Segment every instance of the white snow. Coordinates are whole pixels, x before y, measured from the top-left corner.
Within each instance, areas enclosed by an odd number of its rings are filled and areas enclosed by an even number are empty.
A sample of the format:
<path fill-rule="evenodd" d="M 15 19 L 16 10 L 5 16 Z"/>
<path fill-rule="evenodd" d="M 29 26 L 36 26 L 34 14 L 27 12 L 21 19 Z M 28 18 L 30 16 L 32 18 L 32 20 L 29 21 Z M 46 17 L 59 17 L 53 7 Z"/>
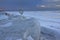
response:
<path fill-rule="evenodd" d="M 56 11 L 58 12 L 54 11 L 25 11 L 23 15 L 27 17 L 27 18 L 34 17 L 38 19 L 39 20 L 42 27 L 40 28 L 42 28 L 42 32 L 48 34 L 55 36 L 56 39 L 54 40 L 60 40 L 60 12 Z M 16 15 L 20 15 L 19 12 L 15 11 L 17 12 L 7 12 L 14 15 L 15 16 Z M 27 39 L 32 40 L 32 38 L 30 37 Z M 20 40 L 22 39 L 17 39 Z M 3 16 L 2 18 L 4 18 Z M 1 19 L 1 18 L 0 17 L 0 19 Z M 8 25 L 8 24 L 7 23 L 7 25 Z M 10 24 L 9 23 L 9 25 L 10 25 Z M 45 35 L 45 37 L 46 37 L 46 36 Z M 48 40 L 49 40 L 49 39 L 48 38 Z M 53 39 L 52 38 L 52 40 L 53 40 Z"/>

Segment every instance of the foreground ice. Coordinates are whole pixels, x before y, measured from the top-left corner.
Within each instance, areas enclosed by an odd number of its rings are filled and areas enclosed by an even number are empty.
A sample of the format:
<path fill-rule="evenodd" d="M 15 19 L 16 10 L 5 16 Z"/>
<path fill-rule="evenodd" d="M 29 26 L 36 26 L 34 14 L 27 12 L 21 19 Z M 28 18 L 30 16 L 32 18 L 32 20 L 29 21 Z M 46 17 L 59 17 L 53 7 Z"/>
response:
<path fill-rule="evenodd" d="M 10 16 L 12 15 L 8 16 L 10 18 L 2 19 L 0 21 L 0 40 L 16 40 L 20 38 L 23 38 L 21 39 L 26 40 L 27 37 L 31 35 L 31 38 L 32 36 L 34 40 L 39 40 L 40 36 L 40 27 L 41 27 L 39 22 L 37 21 L 38 20 L 32 17 L 30 18 L 29 19 L 25 17 L 20 15 L 18 16 Z M 30 40 L 31 40 L 30 36 L 28 39 L 30 38 Z M 2 14 L 2 16 L 3 16 L 3 15 Z"/>
<path fill-rule="evenodd" d="M 39 20 L 40 20 L 42 30 L 40 31 L 42 31 L 41 34 L 42 32 L 41 36 L 41 40 L 60 40 L 60 13 L 58 12 L 46 11 L 35 11 L 37 12 L 33 11 L 26 11 L 28 12 L 24 12 L 24 16 L 27 16 L 27 18 L 32 17 L 34 17 L 38 19 Z M 16 15 L 20 15 L 19 12 L 7 12 L 15 15 L 16 13 Z M 32 40 L 34 40 L 30 37 L 27 39 Z M 20 40 L 22 39 L 18 39 L 16 40 Z"/>

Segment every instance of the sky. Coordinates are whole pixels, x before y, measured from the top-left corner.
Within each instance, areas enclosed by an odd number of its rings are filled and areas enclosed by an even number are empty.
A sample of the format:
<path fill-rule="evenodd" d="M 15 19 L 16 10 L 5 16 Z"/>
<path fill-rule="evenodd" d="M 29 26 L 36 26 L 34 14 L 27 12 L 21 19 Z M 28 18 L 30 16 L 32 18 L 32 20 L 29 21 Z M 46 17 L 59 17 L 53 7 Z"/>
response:
<path fill-rule="evenodd" d="M 1 0 L 0 3 L 0 8 L 2 8 L 9 9 L 9 10 L 13 9 L 16 10 L 14 9 L 18 10 L 19 8 L 30 9 L 30 10 L 33 9 L 37 8 L 37 5 L 40 5 L 38 6 L 43 5 L 48 5 L 46 4 L 50 5 L 48 4 L 52 5 L 50 4 L 56 5 L 54 4 L 59 4 L 58 7 L 60 4 L 60 0 Z M 40 7 L 39 6 L 39 8 L 40 8 Z"/>

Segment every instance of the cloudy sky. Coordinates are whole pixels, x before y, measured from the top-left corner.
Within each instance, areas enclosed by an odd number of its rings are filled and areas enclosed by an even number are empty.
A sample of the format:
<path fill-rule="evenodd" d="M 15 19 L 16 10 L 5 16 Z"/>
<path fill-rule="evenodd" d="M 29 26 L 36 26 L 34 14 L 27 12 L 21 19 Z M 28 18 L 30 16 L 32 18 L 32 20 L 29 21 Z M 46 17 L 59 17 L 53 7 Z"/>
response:
<path fill-rule="evenodd" d="M 29 9 L 30 8 L 35 8 L 38 4 L 39 6 L 44 4 L 47 5 L 47 4 L 50 5 L 54 4 L 52 5 L 58 4 L 59 7 L 60 3 L 60 0 L 0 0 L 0 8 L 3 7 L 8 9 L 8 8 L 12 9 L 19 8 L 25 8 Z"/>
<path fill-rule="evenodd" d="M 55 2 L 60 1 L 60 0 L 43 0 L 41 1 L 48 2 Z"/>

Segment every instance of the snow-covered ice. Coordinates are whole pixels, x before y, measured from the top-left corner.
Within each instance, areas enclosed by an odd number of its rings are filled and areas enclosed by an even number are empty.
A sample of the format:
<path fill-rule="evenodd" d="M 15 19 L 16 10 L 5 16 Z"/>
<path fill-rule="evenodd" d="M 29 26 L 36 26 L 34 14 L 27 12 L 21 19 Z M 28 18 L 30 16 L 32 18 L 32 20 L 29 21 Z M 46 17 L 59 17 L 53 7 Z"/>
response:
<path fill-rule="evenodd" d="M 41 26 L 42 30 L 41 31 L 46 34 L 53 35 L 55 40 L 59 40 L 60 40 L 60 30 L 59 32 L 60 28 L 60 12 L 56 11 L 58 12 L 54 11 L 37 11 L 33 12 L 34 11 L 30 12 L 25 12 L 25 14 L 24 15 L 28 17 L 34 17 L 38 19 L 39 21 L 40 19 L 40 23 L 42 27 Z M 51 40 L 53 40 L 52 38 Z M 57 39 L 55 39 L 55 38 L 56 38 Z M 49 39 L 48 38 L 48 40 L 49 40 Z"/>
<path fill-rule="evenodd" d="M 6 39 L 6 40 L 15 40 L 19 38 L 24 38 L 24 40 L 27 38 L 27 36 L 31 35 L 31 37 L 33 37 L 33 39 L 35 39 L 38 40 L 40 38 L 40 25 L 39 22 L 35 18 L 32 17 L 28 19 L 25 17 L 20 15 L 20 16 L 12 16 L 12 18 L 9 16 L 9 18 L 8 19 L 5 19 L 3 20 L 3 19 L 0 21 L 0 30 L 2 31 L 0 32 L 1 34 L 0 34 L 0 40 L 5 40 Z M 8 27 L 5 27 L 5 26 L 8 26 Z M 11 19 L 9 19 L 10 17 Z M 2 32 L 4 33 L 2 34 Z M 28 38 L 29 39 L 30 37 Z M 12 22 L 10 23 L 10 22 Z M 13 23 L 11 24 L 11 23 Z M 9 25 L 9 26 L 8 25 Z M 4 27 L 3 26 L 4 26 Z M 36 35 L 36 36 L 35 36 Z M 2 37 L 2 38 L 1 37 Z M 39 38 L 38 37 L 39 37 Z M 31 39 L 30 40 L 31 40 Z"/>
<path fill-rule="evenodd" d="M 28 18 L 33 17 L 39 20 L 41 25 L 41 29 L 42 35 L 41 33 L 42 37 L 41 35 L 41 40 L 60 40 L 60 12 L 56 11 L 58 12 L 54 11 L 25 11 L 23 15 L 27 17 Z M 15 16 L 16 15 L 20 15 L 19 12 L 7 12 L 13 14 Z M 32 38 L 30 36 L 28 39 L 32 40 Z M 19 38 L 18 40 L 20 40 Z M 7 25 L 8 25 L 8 24 L 7 23 Z"/>

